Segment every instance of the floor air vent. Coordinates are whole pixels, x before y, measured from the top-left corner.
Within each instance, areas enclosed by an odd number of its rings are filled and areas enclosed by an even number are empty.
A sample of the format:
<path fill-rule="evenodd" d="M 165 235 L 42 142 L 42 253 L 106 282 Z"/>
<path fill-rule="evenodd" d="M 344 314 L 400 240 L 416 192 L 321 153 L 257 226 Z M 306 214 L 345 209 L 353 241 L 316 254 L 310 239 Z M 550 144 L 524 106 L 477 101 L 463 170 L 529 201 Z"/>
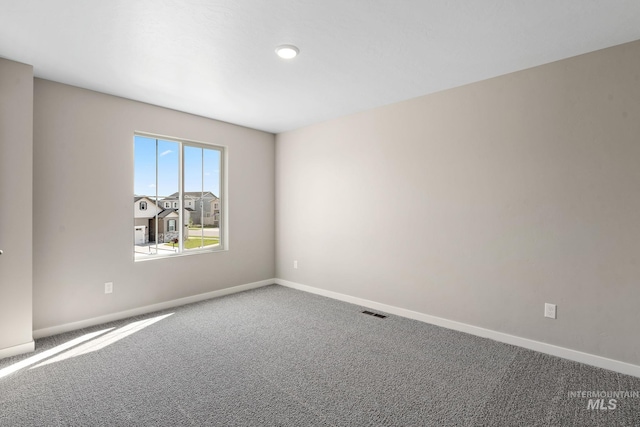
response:
<path fill-rule="evenodd" d="M 361 312 L 364 314 L 365 314 L 380 318 L 385 318 L 388 316 L 380 314 L 369 311 L 367 310 L 365 310 Z"/>

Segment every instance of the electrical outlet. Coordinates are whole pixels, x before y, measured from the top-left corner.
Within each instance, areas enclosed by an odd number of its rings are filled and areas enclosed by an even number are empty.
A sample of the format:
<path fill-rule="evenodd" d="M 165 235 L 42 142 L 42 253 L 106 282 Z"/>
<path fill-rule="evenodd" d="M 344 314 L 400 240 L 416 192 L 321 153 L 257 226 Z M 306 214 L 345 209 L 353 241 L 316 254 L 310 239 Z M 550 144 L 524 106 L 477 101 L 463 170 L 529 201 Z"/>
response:
<path fill-rule="evenodd" d="M 293 262 L 293 268 L 296 269 L 298 268 L 298 262 L 299 261 L 295 260 Z"/>
<path fill-rule="evenodd" d="M 105 294 L 109 294 L 113 292 L 113 282 L 106 282 L 105 284 L 105 288 L 104 290 Z"/>
<path fill-rule="evenodd" d="M 556 306 L 555 304 L 545 303 L 545 307 L 544 316 L 548 318 L 556 319 Z"/>

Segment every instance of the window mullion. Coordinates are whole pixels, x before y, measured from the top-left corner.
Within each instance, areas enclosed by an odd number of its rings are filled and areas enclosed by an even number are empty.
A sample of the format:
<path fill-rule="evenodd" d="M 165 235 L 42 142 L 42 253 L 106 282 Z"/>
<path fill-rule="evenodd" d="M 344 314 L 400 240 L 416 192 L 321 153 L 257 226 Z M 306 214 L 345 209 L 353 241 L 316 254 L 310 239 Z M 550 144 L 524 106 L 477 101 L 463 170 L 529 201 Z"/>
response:
<path fill-rule="evenodd" d="M 205 149 L 201 148 L 201 248 L 204 248 L 204 227 L 205 223 L 204 216 L 204 150 Z"/>
<path fill-rule="evenodd" d="M 178 196 L 179 200 L 179 217 L 178 221 L 179 233 L 179 253 L 183 253 L 184 247 L 184 220 L 183 216 L 184 206 L 184 199 L 183 195 L 184 191 L 184 144 L 181 142 L 179 142 L 180 146 L 179 155 L 179 192 Z"/>
<path fill-rule="evenodd" d="M 158 186 L 159 182 L 158 178 L 159 162 L 159 144 L 158 139 L 155 139 L 155 152 L 156 150 L 155 157 L 156 157 L 155 162 L 155 203 L 156 207 L 155 212 L 155 254 L 158 255 L 158 219 L 159 221 L 158 214 L 159 216 L 158 207 Z"/>

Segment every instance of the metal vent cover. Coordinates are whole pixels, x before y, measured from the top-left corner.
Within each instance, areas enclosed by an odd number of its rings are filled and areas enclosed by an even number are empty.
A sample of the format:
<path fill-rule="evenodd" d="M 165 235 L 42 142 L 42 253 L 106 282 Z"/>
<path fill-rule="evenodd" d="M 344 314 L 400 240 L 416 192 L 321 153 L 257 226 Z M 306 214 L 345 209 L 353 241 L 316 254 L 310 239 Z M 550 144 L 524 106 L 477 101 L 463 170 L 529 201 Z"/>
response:
<path fill-rule="evenodd" d="M 372 312 L 368 310 L 365 310 L 361 313 L 373 316 L 379 318 L 385 318 L 388 316 L 377 313 Z"/>

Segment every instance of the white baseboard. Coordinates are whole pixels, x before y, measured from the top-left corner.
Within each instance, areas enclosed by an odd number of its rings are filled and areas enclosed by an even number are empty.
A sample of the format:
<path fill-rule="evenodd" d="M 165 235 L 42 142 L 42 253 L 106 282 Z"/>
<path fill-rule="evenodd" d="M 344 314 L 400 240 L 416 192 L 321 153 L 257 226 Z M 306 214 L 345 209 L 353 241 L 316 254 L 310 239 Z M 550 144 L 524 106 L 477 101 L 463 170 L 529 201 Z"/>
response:
<path fill-rule="evenodd" d="M 269 279 L 205 293 L 141 307 L 78 321 L 51 327 L 34 330 L 33 335 L 34 339 L 55 335 L 88 327 L 136 316 L 180 306 L 209 299 L 270 285 L 275 283 L 275 279 Z"/>
<path fill-rule="evenodd" d="M 33 339 L 32 341 L 22 344 L 6 348 L 0 349 L 0 359 L 4 358 L 18 355 L 31 352 L 35 350 L 35 345 Z"/>
<path fill-rule="evenodd" d="M 397 307 L 335 292 L 321 289 L 281 279 L 275 279 L 275 283 L 287 287 L 366 307 L 407 318 L 482 337 L 570 360 L 640 378 L 640 366 L 587 353 L 537 341 L 487 329 L 434 316 Z"/>

